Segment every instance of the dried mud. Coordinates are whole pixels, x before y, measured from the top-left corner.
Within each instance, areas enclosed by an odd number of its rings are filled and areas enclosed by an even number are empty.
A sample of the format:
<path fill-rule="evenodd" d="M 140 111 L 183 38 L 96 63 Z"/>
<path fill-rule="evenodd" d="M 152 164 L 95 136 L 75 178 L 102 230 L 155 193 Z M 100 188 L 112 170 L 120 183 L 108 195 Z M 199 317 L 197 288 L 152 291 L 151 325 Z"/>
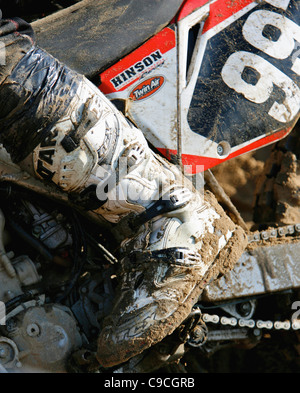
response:
<path fill-rule="evenodd" d="M 247 244 L 247 238 L 243 229 L 237 226 L 228 218 L 212 193 L 208 191 L 205 194 L 205 199 L 216 211 L 220 215 L 220 219 L 214 220 L 214 225 L 215 229 L 214 234 L 208 234 L 202 239 L 201 256 L 204 262 L 210 263 L 213 258 L 213 263 L 203 277 L 200 277 L 194 269 L 185 269 L 185 275 L 180 292 L 180 299 L 178 299 L 178 307 L 171 316 L 158 321 L 147 328 L 140 337 L 135 337 L 128 338 L 120 342 L 117 349 L 112 339 L 113 331 L 117 330 L 118 326 L 108 328 L 111 333 L 107 336 L 103 331 L 100 336 L 98 344 L 98 359 L 105 367 L 112 366 L 117 363 L 121 359 L 125 360 L 130 358 L 133 354 L 137 354 L 158 343 L 166 337 L 173 333 L 176 328 L 187 318 L 191 311 L 192 307 L 197 301 L 204 288 L 213 280 L 229 271 L 240 257 Z M 217 234 L 220 232 L 226 235 L 228 231 L 232 231 L 233 234 L 223 249 L 216 255 L 211 255 L 212 250 L 216 250 L 216 245 L 219 238 Z M 147 270 L 153 270 L 149 264 L 149 267 L 143 268 L 144 282 L 151 282 L 152 287 L 153 274 L 151 271 L 149 279 L 147 279 Z M 160 307 L 165 305 L 160 301 L 157 312 L 163 311 Z M 210 255 L 209 259 L 205 262 L 206 255 Z M 119 311 L 119 302 L 115 311 Z M 155 264 L 155 261 L 151 261 L 150 264 Z M 148 292 L 152 292 L 151 287 Z M 206 254 L 205 250 L 209 250 Z"/>
<path fill-rule="evenodd" d="M 295 154 L 275 149 L 266 163 L 266 167 L 259 180 L 256 187 L 256 191 L 257 199 L 255 209 L 254 219 L 259 222 L 262 218 L 268 223 L 282 225 L 296 224 L 300 222 L 300 162 Z"/>
<path fill-rule="evenodd" d="M 264 169 L 264 159 L 270 154 L 270 148 L 268 147 L 258 152 L 251 152 L 225 162 L 212 169 L 214 175 L 226 193 L 231 199 L 234 205 L 236 206 L 250 230 L 254 223 L 253 220 L 253 210 L 255 199 L 255 194 L 256 184 Z"/>

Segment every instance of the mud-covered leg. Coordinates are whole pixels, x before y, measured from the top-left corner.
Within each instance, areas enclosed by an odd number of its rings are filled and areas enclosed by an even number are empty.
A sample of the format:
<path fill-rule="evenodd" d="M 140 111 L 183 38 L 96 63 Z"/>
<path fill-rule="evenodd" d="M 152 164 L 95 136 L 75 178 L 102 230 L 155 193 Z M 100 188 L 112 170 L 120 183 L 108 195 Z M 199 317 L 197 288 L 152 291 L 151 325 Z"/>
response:
<path fill-rule="evenodd" d="M 141 131 L 133 126 L 92 83 L 84 77 L 69 69 L 40 48 L 32 47 L 20 60 L 0 86 L 0 101 L 10 103 L 2 111 L 0 124 L 1 140 L 15 163 L 32 175 L 44 181 L 53 183 L 68 194 L 71 201 L 80 207 L 94 212 L 101 221 L 105 220 L 114 226 L 114 234 L 120 241 L 121 262 L 120 285 L 112 312 L 105 322 L 98 341 L 98 359 L 101 365 L 108 367 L 121 363 L 140 353 L 173 332 L 189 314 L 204 287 L 209 281 L 233 266 L 245 248 L 247 240 L 243 230 L 231 221 L 211 194 L 202 194 L 195 190 L 178 168 L 152 152 Z"/>

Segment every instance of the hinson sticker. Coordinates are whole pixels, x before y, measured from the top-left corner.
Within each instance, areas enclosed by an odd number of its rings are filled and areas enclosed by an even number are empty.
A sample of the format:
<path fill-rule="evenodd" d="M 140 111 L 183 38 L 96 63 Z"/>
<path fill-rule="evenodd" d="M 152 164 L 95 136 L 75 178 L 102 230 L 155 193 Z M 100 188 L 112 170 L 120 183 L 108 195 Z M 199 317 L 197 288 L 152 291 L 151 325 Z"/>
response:
<path fill-rule="evenodd" d="M 138 85 L 134 88 L 130 94 L 130 98 L 134 101 L 139 101 L 147 98 L 158 91 L 163 85 L 165 80 L 163 76 L 156 76 L 148 79 L 144 80 Z"/>

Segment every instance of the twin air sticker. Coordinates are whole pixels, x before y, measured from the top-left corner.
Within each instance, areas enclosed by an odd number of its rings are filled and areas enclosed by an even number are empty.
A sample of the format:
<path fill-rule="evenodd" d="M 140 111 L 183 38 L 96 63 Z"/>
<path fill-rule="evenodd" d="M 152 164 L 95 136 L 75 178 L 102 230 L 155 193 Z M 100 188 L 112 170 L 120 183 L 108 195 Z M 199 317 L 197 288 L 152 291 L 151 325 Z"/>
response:
<path fill-rule="evenodd" d="M 135 87 L 131 92 L 129 97 L 134 101 L 139 101 L 145 99 L 149 97 L 158 91 L 163 85 L 165 80 L 163 76 L 156 76 L 148 79 L 144 80 Z"/>

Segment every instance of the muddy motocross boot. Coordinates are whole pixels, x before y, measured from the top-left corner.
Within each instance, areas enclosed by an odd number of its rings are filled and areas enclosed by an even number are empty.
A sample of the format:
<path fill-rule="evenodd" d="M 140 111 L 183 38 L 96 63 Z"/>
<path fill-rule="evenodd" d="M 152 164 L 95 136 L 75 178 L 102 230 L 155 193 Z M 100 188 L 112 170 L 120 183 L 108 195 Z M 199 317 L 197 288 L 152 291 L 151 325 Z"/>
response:
<path fill-rule="evenodd" d="M 99 218 L 113 224 L 115 234 L 121 242 L 120 284 L 111 315 L 106 319 L 98 341 L 98 361 L 104 368 L 117 365 L 140 353 L 173 332 L 189 314 L 204 287 L 209 281 L 233 266 L 246 246 L 247 241 L 244 232 L 230 220 L 211 194 L 202 195 L 194 189 L 177 168 L 152 152 L 141 132 L 131 124 L 125 118 L 96 87 L 84 77 L 67 68 L 41 49 L 34 47 L 18 63 L 0 87 L 0 104 L 5 112 L 1 117 L 0 124 L 2 142 L 15 163 L 37 178 L 53 183 L 68 194 L 71 201 L 97 214 Z"/>

